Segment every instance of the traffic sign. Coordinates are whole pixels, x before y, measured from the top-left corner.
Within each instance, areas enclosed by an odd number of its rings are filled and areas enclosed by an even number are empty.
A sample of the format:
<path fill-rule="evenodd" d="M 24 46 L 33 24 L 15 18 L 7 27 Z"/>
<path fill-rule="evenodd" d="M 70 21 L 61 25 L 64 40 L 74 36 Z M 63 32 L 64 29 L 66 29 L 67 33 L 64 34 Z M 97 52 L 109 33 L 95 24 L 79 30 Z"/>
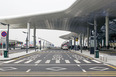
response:
<path fill-rule="evenodd" d="M 2 43 L 6 43 L 6 41 L 7 31 L 3 30 L 0 32 L 0 38 L 2 42 Z"/>
<path fill-rule="evenodd" d="M 78 38 L 76 38 L 76 41 L 78 41 Z"/>
<path fill-rule="evenodd" d="M 7 34 L 6 31 L 4 31 L 1 33 L 2 37 L 6 37 Z"/>

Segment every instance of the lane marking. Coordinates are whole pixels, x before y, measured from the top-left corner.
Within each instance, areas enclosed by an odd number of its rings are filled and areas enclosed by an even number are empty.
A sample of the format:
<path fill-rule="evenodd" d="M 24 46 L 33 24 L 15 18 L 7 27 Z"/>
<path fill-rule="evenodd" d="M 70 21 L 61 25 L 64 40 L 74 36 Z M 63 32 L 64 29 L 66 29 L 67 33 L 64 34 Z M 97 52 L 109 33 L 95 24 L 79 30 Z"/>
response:
<path fill-rule="evenodd" d="M 29 60 L 24 63 L 29 63 L 33 61 L 34 60 Z"/>
<path fill-rule="evenodd" d="M 12 60 L 3 62 L 4 63 L 9 63 L 14 61 L 16 60 Z"/>
<path fill-rule="evenodd" d="M 82 69 L 83 72 L 88 72 L 84 69 Z"/>
<path fill-rule="evenodd" d="M 88 72 L 84 69 L 82 69 L 82 67 L 78 64 L 77 63 L 78 68 L 79 66 L 80 68 L 83 72 Z"/>
<path fill-rule="evenodd" d="M 92 60 L 92 61 L 98 63 L 102 63 L 96 60 Z"/>
<path fill-rule="evenodd" d="M 87 63 L 92 63 L 86 60 L 82 60 Z"/>
<path fill-rule="evenodd" d="M 38 64 L 35 64 L 36 67 Z"/>
<path fill-rule="evenodd" d="M 81 63 L 81 62 L 77 60 L 73 60 L 77 63 Z"/>
<path fill-rule="evenodd" d="M 60 63 L 60 60 L 56 60 L 56 63 Z"/>
<path fill-rule="evenodd" d="M 48 60 L 44 63 L 50 63 L 50 60 Z"/>
<path fill-rule="evenodd" d="M 69 58 L 71 59 L 71 56 L 70 58 L 69 54 L 66 53 Z"/>
<path fill-rule="evenodd" d="M 70 61 L 69 60 L 65 60 L 66 63 L 70 63 Z"/>
<path fill-rule="evenodd" d="M 30 72 L 32 70 L 30 69 L 29 69 L 25 72 Z"/>
<path fill-rule="evenodd" d="M 108 66 L 114 69 L 116 69 L 116 67 L 115 66 L 107 65 Z"/>
<path fill-rule="evenodd" d="M 40 60 L 39 60 L 34 63 L 40 63 L 42 61 Z"/>
<path fill-rule="evenodd" d="M 25 60 L 23 59 L 24 60 L 20 60 L 13 63 L 19 63 Z"/>

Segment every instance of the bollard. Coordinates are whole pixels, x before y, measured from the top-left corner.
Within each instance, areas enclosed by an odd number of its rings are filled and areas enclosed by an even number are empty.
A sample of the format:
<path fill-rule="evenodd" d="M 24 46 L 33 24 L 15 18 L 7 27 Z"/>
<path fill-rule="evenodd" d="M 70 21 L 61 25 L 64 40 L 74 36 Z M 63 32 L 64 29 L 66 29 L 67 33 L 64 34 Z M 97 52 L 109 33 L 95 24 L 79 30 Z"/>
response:
<path fill-rule="evenodd" d="M 4 51 L 4 58 L 8 58 L 8 51 L 6 51 L 8 50 Z"/>
<path fill-rule="evenodd" d="M 99 58 L 99 50 L 95 50 L 95 58 Z"/>

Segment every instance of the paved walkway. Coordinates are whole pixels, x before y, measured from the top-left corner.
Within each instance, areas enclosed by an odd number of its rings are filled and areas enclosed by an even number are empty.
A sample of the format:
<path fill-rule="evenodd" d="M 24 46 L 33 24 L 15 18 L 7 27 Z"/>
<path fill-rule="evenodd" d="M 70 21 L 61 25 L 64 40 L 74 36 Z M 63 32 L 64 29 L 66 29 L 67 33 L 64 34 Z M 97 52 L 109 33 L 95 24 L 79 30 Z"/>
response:
<path fill-rule="evenodd" d="M 41 51 L 39 49 L 38 50 L 34 51 L 36 50 L 29 50 L 27 54 L 25 51 L 21 52 L 20 52 L 9 54 L 9 57 L 8 58 L 4 58 L 4 55 L 0 56 L 0 61 L 10 60 L 15 58 L 29 54 L 33 53 L 37 51 Z"/>
<path fill-rule="evenodd" d="M 105 63 L 111 64 L 116 66 L 116 55 L 112 55 L 105 53 L 101 53 L 100 51 L 99 55 L 99 58 L 95 58 L 95 55 L 94 54 L 90 54 L 90 51 L 86 50 L 84 50 L 83 49 L 82 54 L 80 50 L 79 51 L 71 50 L 73 52 L 81 54 L 87 56 L 94 58 L 101 61 Z"/>

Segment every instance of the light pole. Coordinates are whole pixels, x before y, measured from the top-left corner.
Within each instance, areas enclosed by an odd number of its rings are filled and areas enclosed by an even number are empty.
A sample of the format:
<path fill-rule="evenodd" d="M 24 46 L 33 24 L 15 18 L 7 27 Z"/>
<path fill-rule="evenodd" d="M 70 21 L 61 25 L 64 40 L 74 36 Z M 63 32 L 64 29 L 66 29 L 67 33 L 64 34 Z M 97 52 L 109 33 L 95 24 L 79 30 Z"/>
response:
<path fill-rule="evenodd" d="M 0 22 L 0 24 L 4 25 L 5 27 L 7 24 L 7 35 L 6 42 L 7 40 L 6 47 L 6 51 L 9 52 L 9 26 L 11 25 Z"/>
<path fill-rule="evenodd" d="M 28 32 L 24 32 L 23 30 L 23 33 L 27 34 L 26 41 L 26 53 L 28 53 Z"/>

